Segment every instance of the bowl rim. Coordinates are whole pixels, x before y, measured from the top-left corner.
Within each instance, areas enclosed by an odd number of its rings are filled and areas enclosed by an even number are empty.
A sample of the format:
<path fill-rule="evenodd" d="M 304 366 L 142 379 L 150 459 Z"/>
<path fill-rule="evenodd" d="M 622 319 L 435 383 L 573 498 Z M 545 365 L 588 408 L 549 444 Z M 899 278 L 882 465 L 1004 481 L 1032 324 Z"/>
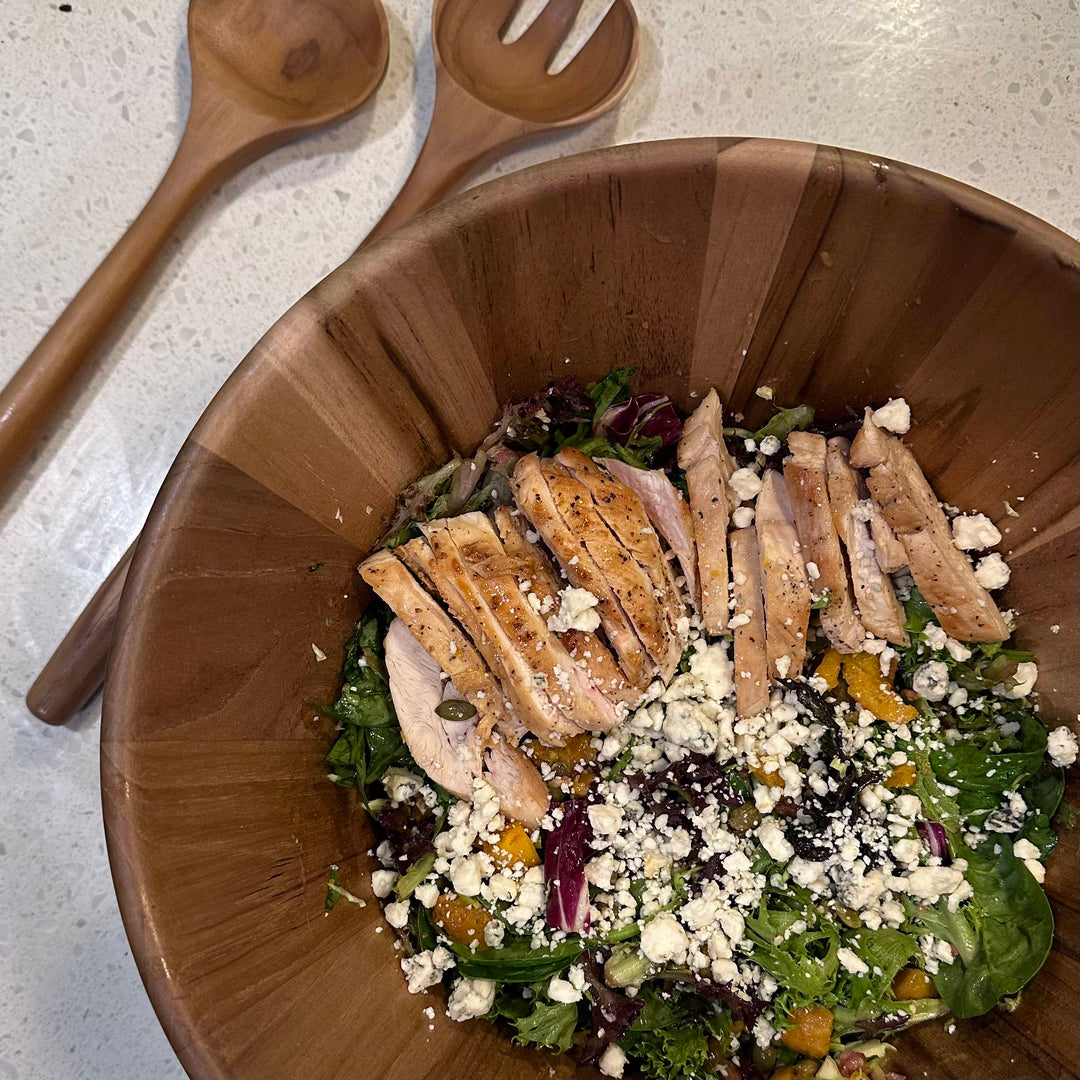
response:
<path fill-rule="evenodd" d="M 175 1053 L 189 1075 L 229 1076 L 229 1067 L 206 1037 L 163 958 L 152 896 L 143 889 L 136 866 L 123 857 L 134 830 L 121 808 L 105 799 L 106 768 L 124 773 L 129 736 L 138 729 L 139 715 L 128 706 L 121 677 L 139 643 L 139 606 L 163 572 L 159 539 L 176 527 L 171 518 L 191 480 L 185 474 L 185 458 L 195 430 L 205 424 L 235 424 L 243 411 L 235 407 L 248 379 L 256 372 L 262 347 L 309 295 L 310 291 L 280 316 L 245 356 L 207 406 L 175 458 L 158 493 L 136 547 L 121 602 L 116 641 L 109 660 L 102 707 L 100 764 L 106 844 L 115 892 L 132 955 L 155 1012 Z M 793 155 L 815 150 L 834 150 L 882 171 L 894 164 L 922 187 L 947 196 L 960 211 L 991 218 L 1016 231 L 1018 241 L 1046 253 L 1063 267 L 1080 268 L 1080 242 L 1045 221 L 1000 198 L 939 173 L 884 156 L 801 141 L 747 137 L 697 137 L 628 143 L 556 158 L 489 180 L 415 217 L 369 247 L 361 248 L 313 287 L 342 280 L 374 259 L 387 258 L 388 245 L 401 240 L 391 258 L 408 260 L 414 242 L 432 234 L 465 230 L 476 218 L 558 187 L 570 188 L 586 175 L 632 167 L 671 165 L 691 150 L 716 154 L 743 141 L 766 146 L 771 153 L 766 167 L 777 172 L 793 166 Z"/>

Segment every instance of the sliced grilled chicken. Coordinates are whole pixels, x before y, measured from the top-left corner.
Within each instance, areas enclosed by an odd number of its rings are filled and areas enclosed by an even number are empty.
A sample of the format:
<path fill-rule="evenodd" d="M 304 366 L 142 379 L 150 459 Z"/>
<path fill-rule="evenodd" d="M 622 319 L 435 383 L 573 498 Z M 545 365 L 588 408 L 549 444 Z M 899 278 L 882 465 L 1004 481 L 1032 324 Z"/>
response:
<path fill-rule="evenodd" d="M 551 700 L 545 688 L 546 678 L 534 669 L 507 638 L 495 616 L 479 594 L 455 547 L 447 536 L 439 541 L 440 551 L 426 539 L 414 540 L 396 549 L 396 553 L 436 588 L 450 611 L 466 630 L 491 670 L 497 677 L 508 705 L 517 720 L 544 741 L 556 745 L 582 730 L 567 719 Z"/>
<path fill-rule="evenodd" d="M 544 615 L 558 610 L 560 584 L 555 570 L 544 551 L 526 538 L 524 527 L 525 519 L 519 512 L 516 517 L 508 506 L 499 506 L 495 512 L 495 520 L 505 551 L 519 566 L 518 572 L 531 583 L 529 601 Z M 628 683 L 610 651 L 599 637 L 586 631 L 571 629 L 557 634 L 576 664 L 584 668 L 593 684 L 612 700 L 634 706 L 640 701 L 641 692 Z"/>
<path fill-rule="evenodd" d="M 693 523 L 689 508 L 681 494 L 662 470 L 641 470 L 618 459 L 607 458 L 598 460 L 614 477 L 637 493 L 652 524 L 666 541 L 678 560 L 686 581 L 686 589 L 696 609 L 700 602 L 693 537 Z"/>
<path fill-rule="evenodd" d="M 869 524 L 871 536 L 875 545 L 875 558 L 881 570 L 890 574 L 905 569 L 908 565 L 908 557 L 903 545 L 887 521 L 880 507 L 876 502 L 872 504 L 872 513 Z"/>
<path fill-rule="evenodd" d="M 549 806 L 550 793 L 536 766 L 520 749 L 500 740 L 485 750 L 483 757 L 483 777 L 499 797 L 501 811 L 505 815 L 521 822 L 531 829 L 538 827 Z"/>
<path fill-rule="evenodd" d="M 806 641 L 811 605 L 811 594 L 793 514 L 784 479 L 777 470 L 767 470 L 762 477 L 762 487 L 756 501 L 755 523 L 761 565 L 765 608 L 767 660 L 770 677 L 784 678 L 798 676 L 805 661 Z"/>
<path fill-rule="evenodd" d="M 589 731 L 606 731 L 618 724 L 625 714 L 590 679 L 587 670 L 576 664 L 557 635 L 548 628 L 546 618 L 536 611 L 522 591 L 516 578 L 498 566 L 508 558 L 489 519 L 483 513 L 469 513 L 426 526 L 424 530 L 438 555 L 441 546 L 433 527 L 438 524 L 448 534 L 470 574 L 474 585 L 499 623 L 505 635 L 533 671 L 535 682 L 541 674 L 546 677 L 548 697 L 574 726 Z"/>
<path fill-rule="evenodd" d="M 648 656 L 661 671 L 674 670 L 681 652 L 664 618 L 663 610 L 648 575 L 605 523 L 587 487 L 554 462 L 541 462 L 541 471 L 559 515 L 595 564 Z M 563 564 L 569 576 L 573 567 Z M 675 654 L 675 665 L 670 664 Z"/>
<path fill-rule="evenodd" d="M 733 471 L 733 464 L 724 444 L 722 429 L 722 408 L 715 390 L 711 391 L 685 423 L 678 448 L 678 462 L 686 473 L 700 593 L 700 613 L 706 631 L 711 634 L 721 633 L 727 624 L 729 579 L 727 545 L 729 514 L 738 501 L 728 489 L 727 482 Z"/>
<path fill-rule="evenodd" d="M 555 461 L 588 489 L 600 518 L 647 576 L 654 597 L 658 602 L 667 649 L 664 657 L 656 656 L 661 675 L 667 682 L 675 672 L 686 646 L 688 622 L 684 622 L 680 632 L 680 620 L 686 620 L 687 610 L 677 586 L 670 564 L 665 557 L 656 531 L 651 525 L 643 504 L 633 489 L 615 479 L 577 449 L 567 447 L 556 454 Z"/>
<path fill-rule="evenodd" d="M 967 556 L 954 544 L 947 518 L 913 455 L 899 439 L 875 426 L 868 408 L 863 425 L 851 446 L 851 464 L 871 471 L 866 485 L 905 549 L 911 574 L 925 599 L 932 607 L 942 628 L 951 636 L 962 641 L 1001 641 L 1009 638 L 1008 626 L 989 593 L 979 584 Z"/>
<path fill-rule="evenodd" d="M 801 553 L 809 575 L 811 592 L 828 595 L 828 604 L 820 613 L 822 627 L 831 644 L 840 652 L 851 653 L 859 651 L 866 639 L 866 631 L 855 612 L 843 554 L 833 519 L 827 487 L 826 462 L 827 445 L 824 436 L 794 430 L 787 438 L 791 454 L 784 462 L 784 473 L 801 547 Z"/>
<path fill-rule="evenodd" d="M 481 743 L 487 739 L 496 724 L 504 727 L 507 717 L 505 699 L 497 681 L 476 649 L 458 626 L 390 551 L 377 551 L 360 566 L 361 576 L 379 597 L 386 602 L 440 669 L 446 673 L 461 694 L 476 707 L 479 718 L 477 733 Z"/>
<path fill-rule="evenodd" d="M 571 583 L 592 593 L 598 600 L 597 608 L 603 628 L 625 674 L 633 686 L 645 686 L 651 680 L 654 669 L 627 614 L 623 609 L 606 575 L 586 546 L 583 537 L 564 520 L 546 480 L 538 456 L 530 453 L 518 461 L 510 484 L 518 507 L 555 556 Z"/>
<path fill-rule="evenodd" d="M 734 627 L 734 675 L 737 709 L 740 716 L 746 717 L 758 715 L 769 705 L 769 687 L 764 604 L 761 575 L 761 566 L 756 533 L 753 527 L 731 531 L 729 538 L 735 609 L 729 625 Z"/>
<path fill-rule="evenodd" d="M 850 442 L 846 439 L 837 437 L 829 440 L 826 458 L 828 493 L 835 527 L 846 548 L 856 606 L 861 623 L 871 633 L 896 645 L 908 645 L 909 639 L 904 627 L 905 613 L 896 596 L 890 579 L 877 562 L 877 548 L 871 534 L 869 522 L 860 513 L 860 503 L 868 496 L 862 491 L 862 479 L 849 463 Z"/>
<path fill-rule="evenodd" d="M 391 694 L 403 737 L 418 766 L 434 781 L 460 798 L 471 799 L 473 779 L 481 772 L 480 742 L 474 721 L 446 722 L 435 711 L 443 700 L 444 680 L 440 666 L 419 643 L 402 620 L 394 619 L 385 638 L 385 659 Z"/>

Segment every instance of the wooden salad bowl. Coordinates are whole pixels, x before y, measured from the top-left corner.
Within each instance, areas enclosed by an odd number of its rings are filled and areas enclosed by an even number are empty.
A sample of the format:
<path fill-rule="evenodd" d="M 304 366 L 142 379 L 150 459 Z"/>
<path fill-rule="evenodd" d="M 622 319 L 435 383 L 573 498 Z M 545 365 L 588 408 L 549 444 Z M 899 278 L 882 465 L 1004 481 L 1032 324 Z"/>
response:
<path fill-rule="evenodd" d="M 763 140 L 697 139 L 626 146 L 560 160 L 499 179 L 428 213 L 347 261 L 282 317 L 246 358 L 196 426 L 164 483 L 134 560 L 107 684 L 102 735 L 102 785 L 109 852 L 128 936 L 153 1004 L 183 1064 L 193 1076 L 540 1077 L 573 1075 L 574 1061 L 519 1049 L 491 1025 L 448 1021 L 442 997 L 408 995 L 392 940 L 366 882 L 373 834 L 356 796 L 329 783 L 322 762 L 333 727 L 316 709 L 336 695 L 344 643 L 368 597 L 355 568 L 386 526 L 398 488 L 455 451 L 471 453 L 507 402 L 571 374 L 586 383 L 618 365 L 637 364 L 640 389 L 666 391 L 685 407 L 710 385 L 753 429 L 772 411 L 753 391 L 767 383 L 782 404 L 811 403 L 827 421 L 867 402 L 906 396 L 917 420 L 909 440 L 941 498 L 988 513 L 1000 527 L 1013 575 L 1003 603 L 1022 612 L 1022 643 L 1039 652 L 1042 717 L 1075 725 L 1078 709 L 1078 492 L 1080 305 L 1077 244 L 1048 225 L 987 195 L 917 168 L 837 148 Z M 1078 1063 L 1078 850 L 1076 829 L 1065 834 L 1046 875 L 1057 921 L 1054 951 L 1017 1009 L 958 1024 L 954 1036 L 930 1023 L 898 1038 L 898 1067 L 913 1077 L 1075 1077 Z M 369 906 L 343 905 L 322 917 L 329 864 Z"/>

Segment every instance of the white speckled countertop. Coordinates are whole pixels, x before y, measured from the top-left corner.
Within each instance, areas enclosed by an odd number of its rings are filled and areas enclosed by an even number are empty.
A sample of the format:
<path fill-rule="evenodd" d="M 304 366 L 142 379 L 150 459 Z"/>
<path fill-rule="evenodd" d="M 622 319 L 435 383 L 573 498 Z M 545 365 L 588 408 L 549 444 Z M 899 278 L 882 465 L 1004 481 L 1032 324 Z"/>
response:
<path fill-rule="evenodd" d="M 221 382 L 276 317 L 355 248 L 408 173 L 433 106 L 433 76 L 428 37 L 428 0 L 386 0 L 392 38 L 391 64 L 384 85 L 358 116 L 337 129 L 273 153 L 216 193 L 183 231 L 98 371 L 0 511 L 0 1065 L 0 1080 L 183 1076 L 145 997 L 121 927 L 104 850 L 98 787 L 98 702 L 67 729 L 46 729 L 26 711 L 22 698 L 41 665 L 136 532 L 178 447 Z M 1080 124 L 1076 80 L 1076 0 L 635 0 L 644 30 L 643 64 L 637 83 L 620 109 L 589 127 L 505 159 L 491 174 L 604 144 L 685 135 L 752 134 L 834 143 L 916 163 L 986 189 L 1075 234 L 1080 228 L 1077 164 Z M 6 0 L 0 7 L 0 379 L 10 375 L 149 196 L 176 145 L 188 104 L 184 0 L 73 0 L 66 12 L 51 0 Z M 584 8 L 594 22 L 602 2 Z"/>

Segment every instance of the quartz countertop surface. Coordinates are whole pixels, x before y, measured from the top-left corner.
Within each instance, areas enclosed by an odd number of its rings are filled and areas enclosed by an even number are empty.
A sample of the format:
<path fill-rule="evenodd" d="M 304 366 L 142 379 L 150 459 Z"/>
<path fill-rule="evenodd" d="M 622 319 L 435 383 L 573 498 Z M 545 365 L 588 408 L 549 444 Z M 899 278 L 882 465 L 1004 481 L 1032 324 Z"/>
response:
<path fill-rule="evenodd" d="M 261 334 L 306 290 L 350 254 L 394 195 L 415 158 L 434 103 L 428 0 L 385 0 L 391 35 L 391 64 L 381 88 L 354 119 L 271 154 L 216 191 L 179 233 L 99 365 L 0 511 L 0 1080 L 178 1077 L 184 1075 L 150 1008 L 122 930 L 105 852 L 98 783 L 99 700 L 66 729 L 47 728 L 30 715 L 22 700 L 36 673 L 137 531 L 178 448 L 212 395 Z M 1077 0 L 634 0 L 643 28 L 642 66 L 636 84 L 621 108 L 589 126 L 509 156 L 477 180 L 553 157 L 614 143 L 693 135 L 759 135 L 831 143 L 925 166 L 989 191 L 1075 235 L 1080 228 L 1077 165 L 1080 125 L 1076 79 Z M 8 0 L 0 6 L 0 380 L 9 377 L 145 202 L 177 145 L 189 102 L 184 0 Z M 604 3 L 586 1 L 579 29 L 595 24 Z M 539 6 L 529 0 L 518 21 Z"/>

